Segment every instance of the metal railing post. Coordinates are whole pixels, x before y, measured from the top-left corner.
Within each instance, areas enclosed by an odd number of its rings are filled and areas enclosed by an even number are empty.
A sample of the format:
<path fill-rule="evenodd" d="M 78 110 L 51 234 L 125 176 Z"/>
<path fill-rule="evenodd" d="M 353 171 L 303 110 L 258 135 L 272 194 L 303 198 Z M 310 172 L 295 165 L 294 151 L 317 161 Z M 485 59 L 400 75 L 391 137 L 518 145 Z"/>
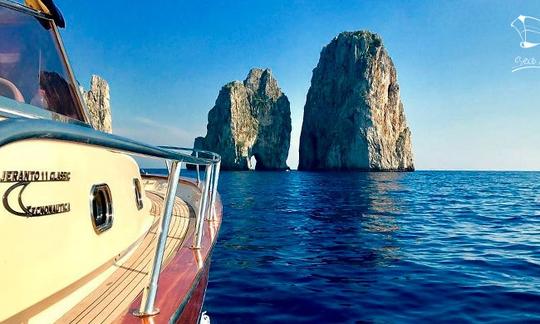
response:
<path fill-rule="evenodd" d="M 150 279 L 148 284 L 143 291 L 143 296 L 139 311 L 134 314 L 138 316 L 150 316 L 159 313 L 159 309 L 155 308 L 154 304 L 157 292 L 158 284 L 167 238 L 173 210 L 180 173 L 181 161 L 172 161 L 168 181 L 168 185 L 165 200 L 165 205 L 158 229 L 158 233 L 159 235 L 156 244 L 155 253 L 150 274 Z"/>
<path fill-rule="evenodd" d="M 207 205 L 208 203 L 206 211 L 205 220 L 210 220 L 211 216 L 212 202 L 212 194 L 214 186 L 214 185 L 215 165 L 213 163 L 211 166 L 211 174 L 209 187 Z"/>
<path fill-rule="evenodd" d="M 215 208 L 215 204 L 214 204 L 217 192 L 218 183 L 219 179 L 220 167 L 221 162 L 217 162 L 214 166 L 213 179 L 212 191 L 210 208 L 211 208 L 210 216 L 210 220 L 215 220 L 215 212 L 216 214 Z"/>
<path fill-rule="evenodd" d="M 202 241 L 204 223 L 206 212 L 209 189 L 211 179 L 211 175 L 212 169 L 211 164 L 207 164 L 205 167 L 206 172 L 205 177 L 205 183 L 201 193 L 199 208 L 198 215 L 197 215 L 194 240 L 192 248 L 196 249 L 200 249 Z"/>
<path fill-rule="evenodd" d="M 197 185 L 201 184 L 200 183 L 200 169 L 199 164 L 196 164 L 196 168 L 197 180 Z M 195 155 L 197 159 L 199 156 L 198 152 L 196 150 Z"/>
<path fill-rule="evenodd" d="M 170 175 L 171 169 L 171 161 L 167 159 L 166 158 L 165 163 L 166 167 Z"/>
<path fill-rule="evenodd" d="M 214 183 L 215 165 L 213 162 L 209 167 L 210 169 L 209 174 L 206 175 L 211 178 L 210 179 L 208 191 L 206 214 L 205 215 L 205 220 L 209 220 L 211 217 L 212 199 L 212 195 Z"/>

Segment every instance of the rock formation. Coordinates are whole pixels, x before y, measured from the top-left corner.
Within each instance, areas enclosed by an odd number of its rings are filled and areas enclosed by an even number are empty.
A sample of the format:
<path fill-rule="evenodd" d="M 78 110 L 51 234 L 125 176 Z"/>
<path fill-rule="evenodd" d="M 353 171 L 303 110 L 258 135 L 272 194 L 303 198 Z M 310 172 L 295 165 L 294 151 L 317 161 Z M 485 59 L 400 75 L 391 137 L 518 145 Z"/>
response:
<path fill-rule="evenodd" d="M 90 114 L 92 126 L 96 129 L 105 132 L 112 133 L 112 120 L 110 104 L 110 99 L 109 86 L 107 82 L 99 76 L 93 75 L 91 79 L 90 89 L 89 91 L 85 91 L 83 96 L 88 108 Z"/>
<path fill-rule="evenodd" d="M 396 70 L 379 36 L 367 31 L 341 33 L 322 49 L 318 65 L 314 70 L 304 112 L 300 143 L 299 170 L 351 170 L 410 171 L 414 170 L 412 153 L 411 132 L 407 126 L 403 107 L 400 96 Z"/>
<path fill-rule="evenodd" d="M 229 170 L 247 170 L 252 168 L 250 161 L 253 156 L 256 160 L 255 170 L 282 170 L 288 168 L 286 164 L 290 143 L 291 124 L 290 109 L 290 104 L 287 97 L 283 94 L 269 69 L 255 69 L 250 71 L 247 77 L 243 82 L 235 81 L 229 83 L 222 87 L 214 106 L 208 114 L 207 136 L 195 138 L 194 148 L 202 148 L 219 153 L 222 158 L 222 169 Z"/>

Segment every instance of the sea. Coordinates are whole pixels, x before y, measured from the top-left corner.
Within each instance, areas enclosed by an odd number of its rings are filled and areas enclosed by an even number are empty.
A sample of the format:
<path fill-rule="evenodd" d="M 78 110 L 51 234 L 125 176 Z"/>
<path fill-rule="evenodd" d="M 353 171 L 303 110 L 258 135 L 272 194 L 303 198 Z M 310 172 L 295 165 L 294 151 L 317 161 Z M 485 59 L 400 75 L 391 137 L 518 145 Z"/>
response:
<path fill-rule="evenodd" d="M 349 323 L 366 322 L 383 323 L 422 322 L 515 322 L 540 321 L 540 172 L 444 172 L 420 171 L 409 173 L 317 173 L 293 172 L 222 172 L 219 187 L 224 207 L 223 222 L 213 257 L 204 308 L 213 323 Z"/>

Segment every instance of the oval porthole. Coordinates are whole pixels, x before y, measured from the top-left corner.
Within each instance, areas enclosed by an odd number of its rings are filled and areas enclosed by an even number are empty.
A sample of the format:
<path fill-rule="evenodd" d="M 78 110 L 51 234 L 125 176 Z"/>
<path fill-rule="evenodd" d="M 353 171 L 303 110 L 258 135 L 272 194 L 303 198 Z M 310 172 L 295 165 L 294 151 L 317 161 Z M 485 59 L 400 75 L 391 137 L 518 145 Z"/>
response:
<path fill-rule="evenodd" d="M 107 184 L 101 184 L 99 185 L 94 185 L 92 188 L 90 198 L 91 199 L 90 204 L 91 217 L 95 232 L 99 234 L 112 227 L 113 219 L 112 196 L 109 188 Z"/>
<path fill-rule="evenodd" d="M 143 204 L 142 191 L 140 182 L 138 178 L 135 178 L 133 181 L 134 186 L 135 198 L 136 205 L 138 210 L 140 210 L 143 208 Z"/>

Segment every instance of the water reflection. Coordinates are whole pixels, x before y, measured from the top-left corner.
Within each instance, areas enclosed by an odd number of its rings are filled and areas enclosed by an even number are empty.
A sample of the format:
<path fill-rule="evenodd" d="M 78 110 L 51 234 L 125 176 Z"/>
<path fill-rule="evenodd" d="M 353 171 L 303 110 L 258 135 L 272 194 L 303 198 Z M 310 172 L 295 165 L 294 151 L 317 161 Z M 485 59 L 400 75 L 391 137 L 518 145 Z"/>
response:
<path fill-rule="evenodd" d="M 224 221 L 228 222 L 229 217 L 235 217 L 235 221 L 227 224 L 228 231 L 226 239 L 222 240 L 225 248 L 231 251 L 239 250 L 256 254 L 257 257 L 229 261 L 244 269 L 259 266 L 302 266 L 308 269 L 315 267 L 330 267 L 338 265 L 374 267 L 399 259 L 399 247 L 393 235 L 400 229 L 396 218 L 401 213 L 400 204 L 393 196 L 393 192 L 402 190 L 401 175 L 393 173 L 337 173 L 330 176 L 326 173 L 252 173 L 232 172 L 224 174 L 222 182 L 227 182 L 228 190 L 224 194 L 223 199 L 226 203 Z M 357 272 L 351 280 L 362 281 L 361 273 L 363 269 L 350 269 Z M 267 238 L 263 246 L 259 240 L 263 237 Z M 235 215 L 239 213 L 243 216 L 239 220 Z M 342 277 L 341 273 L 330 277 Z"/>
<path fill-rule="evenodd" d="M 368 173 L 367 180 L 369 189 L 367 192 L 369 196 L 369 203 L 367 212 L 363 216 L 364 220 L 363 224 L 365 231 L 376 233 L 393 233 L 399 229 L 395 217 L 401 213 L 399 202 L 396 202 L 392 194 L 402 189 L 400 181 L 404 176 L 400 173 L 385 173 Z"/>

